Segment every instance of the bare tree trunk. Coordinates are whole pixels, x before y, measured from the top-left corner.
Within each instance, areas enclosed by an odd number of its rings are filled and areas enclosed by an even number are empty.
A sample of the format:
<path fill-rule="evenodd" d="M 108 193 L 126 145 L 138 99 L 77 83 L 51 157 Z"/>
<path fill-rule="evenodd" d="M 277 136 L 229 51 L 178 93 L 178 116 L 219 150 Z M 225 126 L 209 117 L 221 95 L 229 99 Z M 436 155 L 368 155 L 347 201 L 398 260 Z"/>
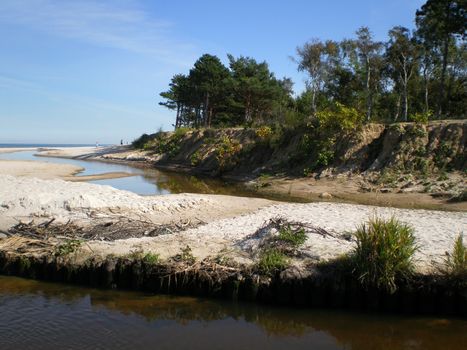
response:
<path fill-rule="evenodd" d="M 402 94 L 398 94 L 398 97 L 396 105 L 396 113 L 394 118 L 394 122 L 396 122 L 398 120 L 400 112 L 401 95 Z"/>
<path fill-rule="evenodd" d="M 316 89 L 314 86 L 312 89 L 312 93 L 311 110 L 312 116 L 313 118 L 316 117 L 316 110 L 317 112 L 316 103 Z"/>
<path fill-rule="evenodd" d="M 372 95 L 370 92 L 371 71 L 371 69 L 370 65 L 369 58 L 367 55 L 366 60 L 367 71 L 366 84 L 366 96 L 367 102 L 366 100 L 367 108 L 367 115 L 366 117 L 368 123 L 371 119 L 372 107 Z"/>
<path fill-rule="evenodd" d="M 252 118 L 251 101 L 251 96 L 247 96 L 246 100 L 245 111 L 244 119 L 246 123 L 247 123 L 251 122 Z"/>
<path fill-rule="evenodd" d="M 205 97 L 204 114 L 204 122 L 205 126 L 210 126 L 209 123 L 210 123 L 208 114 L 209 108 L 209 93 L 207 92 Z"/>
<path fill-rule="evenodd" d="M 425 111 L 425 113 L 427 113 L 429 112 L 429 100 L 428 81 L 428 67 L 429 66 L 425 65 L 423 70 L 424 84 L 425 91 L 424 92 Z"/>
<path fill-rule="evenodd" d="M 177 102 L 177 107 L 176 118 L 175 127 L 176 129 L 179 128 L 180 124 L 180 103 Z"/>
<path fill-rule="evenodd" d="M 438 106 L 437 117 L 440 119 L 443 112 L 443 108 L 445 100 L 445 80 L 448 60 L 449 46 L 449 38 L 446 38 L 444 45 L 443 51 L 442 68 L 440 80 L 440 86 L 438 98 Z"/>
<path fill-rule="evenodd" d="M 404 121 L 407 121 L 408 117 L 408 91 L 407 93 L 408 77 L 406 65 L 404 60 L 403 71 L 404 74 L 403 79 L 403 90 L 404 104 L 404 108 L 403 117 Z"/>
<path fill-rule="evenodd" d="M 403 118 L 405 122 L 408 120 L 408 99 L 407 86 L 404 86 L 404 107 Z"/>

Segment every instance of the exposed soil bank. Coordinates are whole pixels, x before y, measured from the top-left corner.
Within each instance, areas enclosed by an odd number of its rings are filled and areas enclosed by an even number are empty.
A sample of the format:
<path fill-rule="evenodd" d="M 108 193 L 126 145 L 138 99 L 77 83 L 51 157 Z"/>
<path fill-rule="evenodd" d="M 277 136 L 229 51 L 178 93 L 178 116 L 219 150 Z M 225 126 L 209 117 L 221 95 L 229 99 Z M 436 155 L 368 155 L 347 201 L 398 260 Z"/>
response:
<path fill-rule="evenodd" d="M 426 125 L 407 123 L 390 125 L 368 124 L 362 130 L 338 139 L 331 150 L 321 150 L 312 145 L 313 131 L 299 130 L 269 131 L 264 135 L 256 129 L 211 129 L 147 135 L 144 141 L 144 149 L 138 150 L 127 146 L 96 149 L 92 147 L 72 150 L 54 150 L 43 153 L 48 156 L 68 157 L 129 162 L 168 170 L 222 178 L 242 182 L 252 191 L 267 196 L 308 201 L 321 200 L 346 201 L 356 203 L 400 207 L 467 211 L 466 195 L 467 183 L 465 172 L 467 161 L 465 146 L 467 142 L 467 120 L 432 122 Z"/>
<path fill-rule="evenodd" d="M 323 268 L 313 268 L 308 275 L 302 275 L 293 270 L 287 270 L 272 277 L 259 276 L 251 271 L 227 267 L 208 261 L 202 262 L 196 266 L 181 263 L 165 264 L 148 263 L 142 260 L 125 258 L 111 258 L 104 260 L 89 260 L 84 264 L 77 265 L 67 259 L 41 256 L 37 257 L 0 252 L 0 273 L 37 279 L 107 288 L 117 288 L 150 291 L 155 293 L 203 296 L 270 303 L 282 305 L 356 309 L 360 310 L 408 313 L 455 315 L 463 317 L 467 316 L 467 290 L 464 286 L 457 286 L 450 281 L 432 276 L 417 276 L 408 283 L 401 283 L 399 289 L 393 294 L 382 291 L 362 289 L 353 277 L 340 274 L 335 270 Z"/>

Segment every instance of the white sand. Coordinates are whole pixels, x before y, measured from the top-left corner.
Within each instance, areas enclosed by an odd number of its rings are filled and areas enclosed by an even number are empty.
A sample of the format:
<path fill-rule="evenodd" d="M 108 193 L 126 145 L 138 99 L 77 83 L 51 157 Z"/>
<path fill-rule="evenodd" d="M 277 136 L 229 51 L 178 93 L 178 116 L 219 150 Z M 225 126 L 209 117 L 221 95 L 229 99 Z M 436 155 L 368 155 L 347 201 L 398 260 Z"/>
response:
<path fill-rule="evenodd" d="M 44 179 L 48 179 L 71 176 L 83 170 L 83 168 L 68 164 L 62 164 L 33 161 L 0 160 L 0 175 L 8 175 L 34 177 Z"/>
<path fill-rule="evenodd" d="M 76 220 L 82 223 L 91 223 L 91 216 L 111 217 L 120 216 L 139 218 L 157 223 L 166 223 L 190 220 L 207 222 L 197 228 L 174 234 L 150 238 L 121 240 L 113 242 L 92 242 L 88 245 L 93 251 L 104 255 L 109 253 L 124 254 L 136 249 L 150 250 L 159 253 L 163 259 L 177 254 L 183 246 L 190 245 L 196 257 L 214 256 L 220 253 L 249 259 L 249 251 L 254 250 L 259 240 L 248 237 L 270 219 L 279 216 L 321 227 L 335 234 L 336 238 L 310 233 L 303 251 L 310 256 L 322 259 L 334 258 L 352 249 L 354 243 L 348 241 L 339 236 L 343 233 L 354 230 L 358 225 L 373 215 L 388 217 L 393 215 L 414 227 L 420 251 L 416 254 L 416 264 L 420 270 L 429 270 L 433 262 L 442 263 L 446 251 L 450 251 L 455 238 L 467 230 L 467 213 L 385 208 L 337 203 L 281 204 L 261 199 L 224 196 L 186 194 L 144 197 L 125 191 L 117 190 L 111 187 L 84 183 L 72 183 L 59 180 L 44 180 L 0 175 L 0 228 L 4 229 L 21 219 L 57 217 L 59 221 Z"/>
<path fill-rule="evenodd" d="M 32 147 L 34 148 L 0 148 L 0 154 L 5 153 L 11 153 L 21 151 L 30 151 L 38 149 L 36 148 Z"/>

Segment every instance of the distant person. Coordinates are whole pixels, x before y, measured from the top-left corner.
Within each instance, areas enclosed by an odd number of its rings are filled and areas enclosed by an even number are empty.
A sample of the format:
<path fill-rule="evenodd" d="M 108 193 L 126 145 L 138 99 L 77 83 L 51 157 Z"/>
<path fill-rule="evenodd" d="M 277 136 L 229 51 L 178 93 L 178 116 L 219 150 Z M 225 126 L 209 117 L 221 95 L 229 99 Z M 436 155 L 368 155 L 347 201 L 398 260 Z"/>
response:
<path fill-rule="evenodd" d="M 96 142 L 96 148 L 100 147 L 99 146 L 99 142 L 97 140 Z"/>
<path fill-rule="evenodd" d="M 120 145 L 123 145 L 123 139 L 121 139 Z"/>

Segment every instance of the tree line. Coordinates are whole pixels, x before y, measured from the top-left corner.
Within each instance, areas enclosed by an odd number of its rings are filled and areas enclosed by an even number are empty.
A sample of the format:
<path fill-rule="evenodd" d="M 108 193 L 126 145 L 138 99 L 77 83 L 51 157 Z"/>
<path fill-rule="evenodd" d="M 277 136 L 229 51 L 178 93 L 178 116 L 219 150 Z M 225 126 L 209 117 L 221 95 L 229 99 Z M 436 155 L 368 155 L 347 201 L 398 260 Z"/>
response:
<path fill-rule="evenodd" d="M 396 26 L 389 30 L 387 42 L 376 41 L 368 27 L 360 27 L 352 38 L 339 41 L 314 39 L 297 48 L 294 59 L 298 70 L 306 74 L 306 89 L 296 97 L 293 93 L 293 81 L 289 78 L 278 79 L 270 70 L 266 62 L 257 62 L 254 58 L 228 55 L 228 68 L 215 56 L 206 53 L 198 59 L 188 74 L 177 74 L 172 78 L 167 91 L 159 94 L 164 100 L 160 104 L 176 112 L 175 127 L 201 127 L 283 123 L 294 126 L 317 117 L 322 113 L 338 113 L 343 109 L 362 116 L 362 120 L 388 122 L 466 117 L 467 96 L 466 1 L 438 0 L 428 0 L 415 14 L 416 29 L 412 31 L 402 26 Z"/>

